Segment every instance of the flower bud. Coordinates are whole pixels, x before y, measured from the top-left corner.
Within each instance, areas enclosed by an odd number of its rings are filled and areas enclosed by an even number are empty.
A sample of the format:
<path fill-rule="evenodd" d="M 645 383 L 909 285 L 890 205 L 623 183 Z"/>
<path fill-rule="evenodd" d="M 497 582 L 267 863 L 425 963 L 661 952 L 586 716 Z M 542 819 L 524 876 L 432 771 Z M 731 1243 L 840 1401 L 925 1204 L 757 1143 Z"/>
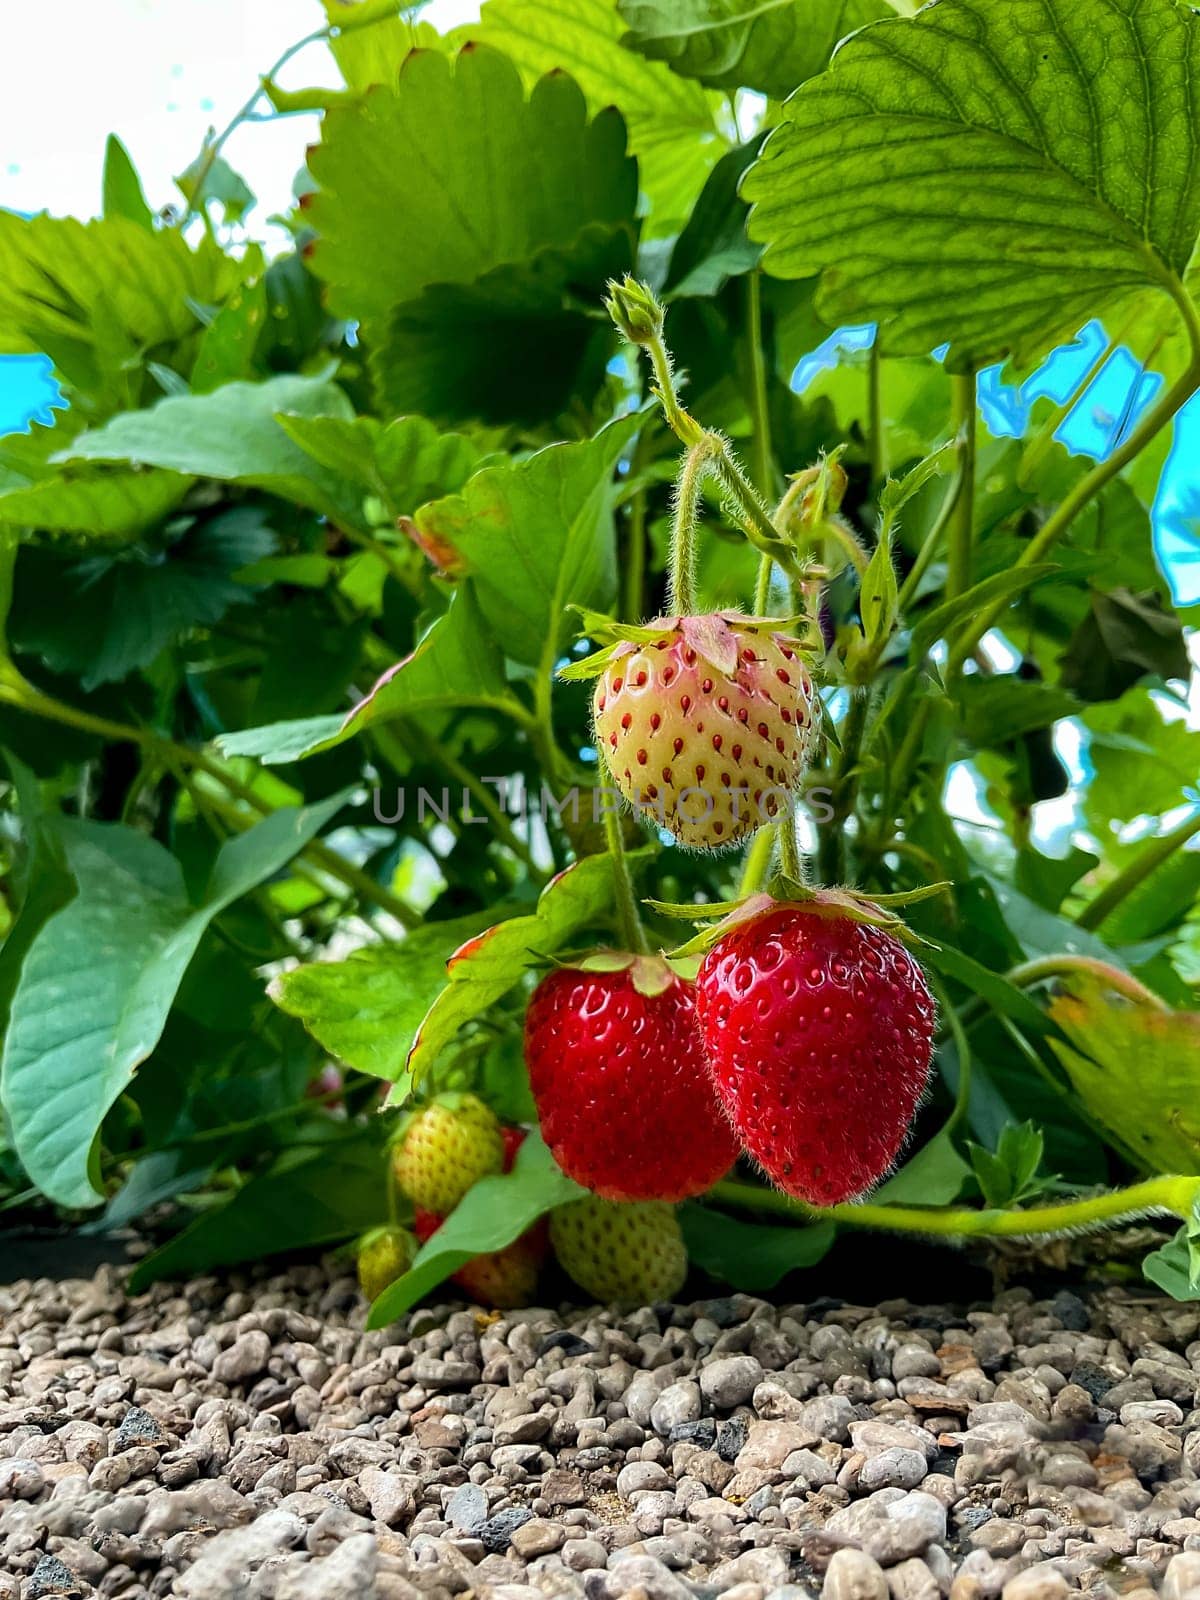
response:
<path fill-rule="evenodd" d="M 611 279 L 608 284 L 609 294 L 605 304 L 614 323 L 625 338 L 637 345 L 650 344 L 661 337 L 664 319 L 663 308 L 648 287 L 628 274 L 621 283 Z"/>

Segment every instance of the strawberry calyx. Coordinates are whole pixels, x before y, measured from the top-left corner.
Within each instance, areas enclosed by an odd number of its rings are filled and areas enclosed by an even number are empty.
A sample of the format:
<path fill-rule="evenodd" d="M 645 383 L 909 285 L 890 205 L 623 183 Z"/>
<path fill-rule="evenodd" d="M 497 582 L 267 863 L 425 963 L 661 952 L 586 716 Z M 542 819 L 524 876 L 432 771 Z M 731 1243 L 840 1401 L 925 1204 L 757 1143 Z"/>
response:
<path fill-rule="evenodd" d="M 673 962 L 702 953 L 734 929 L 784 904 L 803 904 L 816 915 L 845 919 L 884 930 L 908 944 L 927 947 L 930 943 L 910 928 L 894 908 L 923 901 L 951 889 L 947 880 L 904 892 L 870 897 L 848 888 L 813 888 L 781 874 L 772 879 L 768 889 L 735 901 L 700 904 L 680 904 L 650 900 L 645 902 L 662 917 L 708 923 L 691 938 L 668 953 Z"/>
<path fill-rule="evenodd" d="M 738 666 L 739 636 L 759 632 L 787 638 L 803 651 L 813 649 L 804 642 L 812 632 L 809 620 L 803 616 L 783 617 L 749 617 L 733 610 L 688 616 L 659 617 L 645 624 L 629 624 L 578 607 L 583 626 L 580 636 L 594 639 L 601 647 L 583 659 L 559 669 L 557 676 L 561 681 L 588 681 L 600 676 L 609 665 L 647 644 L 682 641 L 724 676 L 732 675 Z"/>
<path fill-rule="evenodd" d="M 679 976 L 664 957 L 605 948 L 574 959 L 556 959 L 553 963 L 557 968 L 593 972 L 629 972 L 634 989 L 642 996 L 649 998 L 665 993 Z"/>

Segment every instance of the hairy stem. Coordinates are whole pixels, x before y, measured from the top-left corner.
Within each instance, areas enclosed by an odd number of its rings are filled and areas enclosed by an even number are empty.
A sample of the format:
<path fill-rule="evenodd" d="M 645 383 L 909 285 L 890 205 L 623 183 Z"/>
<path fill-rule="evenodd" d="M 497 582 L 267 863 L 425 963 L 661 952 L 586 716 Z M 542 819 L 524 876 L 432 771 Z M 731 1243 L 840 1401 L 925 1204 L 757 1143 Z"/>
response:
<path fill-rule="evenodd" d="M 704 435 L 685 454 L 676 483 L 673 521 L 670 545 L 668 577 L 669 587 L 668 605 L 674 614 L 688 616 L 695 612 L 697 605 L 695 581 L 695 550 L 702 484 L 713 468 L 714 451 L 710 436 Z"/>
<path fill-rule="evenodd" d="M 1163 1176 L 1122 1189 L 1080 1199 L 1022 1210 L 976 1210 L 966 1207 L 928 1208 L 848 1203 L 825 1208 L 810 1207 L 779 1192 L 736 1180 L 720 1181 L 709 1193 L 710 1198 L 744 1209 L 780 1215 L 806 1222 L 831 1220 L 848 1226 L 940 1237 L 1003 1237 L 1026 1238 L 1069 1234 L 1142 1215 L 1167 1212 L 1187 1221 L 1200 1191 L 1200 1176 Z"/>

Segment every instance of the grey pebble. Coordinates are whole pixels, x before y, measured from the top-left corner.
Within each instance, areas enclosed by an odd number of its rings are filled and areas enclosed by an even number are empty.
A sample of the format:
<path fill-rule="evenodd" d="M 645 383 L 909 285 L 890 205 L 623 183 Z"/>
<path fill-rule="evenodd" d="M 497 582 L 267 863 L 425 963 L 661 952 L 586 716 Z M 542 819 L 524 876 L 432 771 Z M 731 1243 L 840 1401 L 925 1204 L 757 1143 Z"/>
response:
<path fill-rule="evenodd" d="M 488 1551 L 501 1553 L 509 1547 L 514 1531 L 533 1519 L 533 1512 L 526 1507 L 513 1507 L 488 1518 L 477 1530 L 479 1538 Z"/>
<path fill-rule="evenodd" d="M 700 1391 L 706 1401 L 716 1409 L 729 1410 L 750 1400 L 756 1388 L 765 1376 L 761 1363 L 747 1354 L 718 1358 L 701 1368 L 699 1378 Z"/>
<path fill-rule="evenodd" d="M 462 1533 L 472 1535 L 478 1533 L 488 1518 L 488 1499 L 482 1488 L 475 1484 L 468 1482 L 456 1489 L 447 1503 L 446 1514 L 450 1523 Z"/>

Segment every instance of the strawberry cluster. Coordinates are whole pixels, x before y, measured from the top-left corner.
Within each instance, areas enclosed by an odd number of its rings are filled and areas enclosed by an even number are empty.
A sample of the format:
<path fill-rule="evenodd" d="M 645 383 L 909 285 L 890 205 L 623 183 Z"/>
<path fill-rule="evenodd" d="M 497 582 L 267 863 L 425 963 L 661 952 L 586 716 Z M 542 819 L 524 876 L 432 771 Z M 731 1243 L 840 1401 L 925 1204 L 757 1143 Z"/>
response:
<path fill-rule="evenodd" d="M 558 969 L 541 982 L 526 1014 L 526 1057 L 544 1136 L 563 1171 L 608 1200 L 678 1200 L 709 1190 L 743 1149 L 779 1188 L 810 1204 L 824 1206 L 856 1198 L 880 1180 L 897 1157 L 926 1084 L 932 1052 L 935 1006 L 920 968 L 896 935 L 816 896 L 800 903 L 769 902 L 737 920 L 707 951 L 694 985 L 672 974 L 664 962 L 643 957 L 601 958 L 600 969 Z"/>

